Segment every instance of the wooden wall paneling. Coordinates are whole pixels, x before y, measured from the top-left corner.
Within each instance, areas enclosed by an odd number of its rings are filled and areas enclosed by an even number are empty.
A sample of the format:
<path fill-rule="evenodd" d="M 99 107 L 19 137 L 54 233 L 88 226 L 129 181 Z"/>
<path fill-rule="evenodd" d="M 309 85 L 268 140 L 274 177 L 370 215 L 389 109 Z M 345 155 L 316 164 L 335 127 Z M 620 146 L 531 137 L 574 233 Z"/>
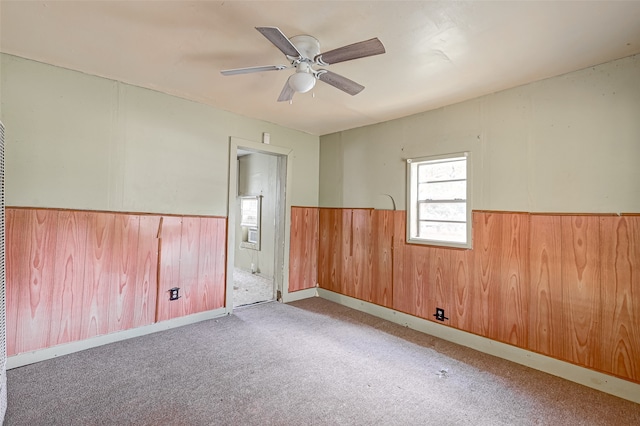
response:
<path fill-rule="evenodd" d="M 437 307 L 445 310 L 445 317 L 449 318 L 443 322 L 445 324 L 450 324 L 452 313 L 453 287 L 452 260 L 452 252 L 457 251 L 452 249 L 435 247 L 428 247 L 427 254 L 427 278 L 426 283 L 428 287 L 427 295 L 428 293 L 427 303 L 423 312 L 424 318 L 434 321 L 439 322 L 434 316 Z"/>
<path fill-rule="evenodd" d="M 333 215 L 330 209 L 320 208 L 318 214 L 318 235 L 319 239 L 318 246 L 318 286 L 331 291 L 334 287 L 331 278 L 331 271 L 330 262 L 332 250 L 331 243 L 331 239 L 335 234 L 332 230 L 331 223 L 331 219 Z"/>
<path fill-rule="evenodd" d="M 451 253 L 451 278 L 452 282 L 451 309 L 449 313 L 450 323 L 452 326 L 465 331 L 474 332 L 474 314 L 473 309 L 475 297 L 474 276 L 475 267 L 474 264 L 474 258 L 476 242 L 474 240 L 474 246 L 473 250 L 453 250 Z"/>
<path fill-rule="evenodd" d="M 209 298 L 212 302 L 210 309 L 220 308 L 225 306 L 226 288 L 227 243 L 228 226 L 228 222 L 226 218 L 217 218 L 215 222 L 217 226 L 215 242 L 215 262 L 214 267 L 215 275 L 213 297 Z"/>
<path fill-rule="evenodd" d="M 182 233 L 182 217 L 174 216 L 163 216 L 160 228 L 160 241 L 159 270 L 157 300 L 157 314 L 156 321 L 161 321 L 179 317 L 183 311 L 181 305 L 185 301 L 181 298 L 173 301 L 168 300 L 170 295 L 169 290 L 174 287 L 180 287 L 180 260 Z"/>
<path fill-rule="evenodd" d="M 602 323 L 602 370 L 623 378 L 640 382 L 640 216 L 600 217 L 601 269 Z"/>
<path fill-rule="evenodd" d="M 371 272 L 371 286 L 369 294 L 368 301 L 382 306 L 389 307 L 393 307 L 393 296 L 392 291 L 393 273 L 392 254 L 393 250 L 394 228 L 394 211 L 384 210 L 374 210 L 372 213 L 371 225 L 372 233 L 371 238 L 372 256 L 371 261 L 372 265 Z"/>
<path fill-rule="evenodd" d="M 216 309 L 224 306 L 224 301 L 226 285 L 225 278 L 225 268 L 226 220 L 222 218 L 201 218 L 200 241 L 198 271 L 198 291 L 199 307 L 200 311 L 206 311 Z"/>
<path fill-rule="evenodd" d="M 133 321 L 133 327 L 137 327 L 151 324 L 155 322 L 157 290 L 158 290 L 158 260 L 159 244 L 158 235 L 160 220 L 160 216 L 142 215 L 139 218 L 139 225 L 138 248 L 136 255 L 136 280 L 134 292 Z"/>
<path fill-rule="evenodd" d="M 184 316 L 198 312 L 202 310 L 198 295 L 199 290 L 198 277 L 199 268 L 200 246 L 200 228 L 201 218 L 197 217 L 184 217 L 182 223 L 182 227 L 180 249 L 180 261 L 179 278 L 181 301 L 180 305 L 181 309 L 180 316 Z"/>
<path fill-rule="evenodd" d="M 394 282 L 394 302 L 398 309 L 406 313 L 423 318 L 427 317 L 429 293 L 428 278 L 429 248 L 424 246 L 412 244 L 404 244 L 402 274 L 398 283 Z"/>
<path fill-rule="evenodd" d="M 86 249 L 83 298 L 81 340 L 108 333 L 109 329 L 109 316 L 111 297 L 111 275 L 113 270 L 112 257 L 114 241 L 115 214 L 99 212 L 89 212 L 88 217 L 87 242 Z"/>
<path fill-rule="evenodd" d="M 198 252 L 197 288 L 194 297 L 195 312 L 201 312 L 210 310 L 209 305 L 214 305 L 210 299 L 214 297 L 215 291 L 215 267 L 216 249 L 217 227 L 216 218 L 211 218 L 203 217 L 200 221 L 200 234 Z"/>
<path fill-rule="evenodd" d="M 402 210 L 393 211 L 393 240 L 392 265 L 392 277 L 391 300 L 393 309 L 407 313 L 410 309 L 410 299 L 411 295 L 407 294 L 410 288 L 406 288 L 403 280 L 404 272 L 406 240 L 406 212 Z"/>
<path fill-rule="evenodd" d="M 342 235 L 343 231 L 342 220 L 343 211 L 340 209 L 323 208 L 319 210 L 319 240 L 318 263 L 318 282 L 320 287 L 332 291 L 340 293 L 342 290 L 341 286 L 342 278 Z"/>
<path fill-rule="evenodd" d="M 18 319 L 19 302 L 19 298 L 21 287 L 28 286 L 29 279 L 28 274 L 27 251 L 30 220 L 30 214 L 28 210 L 7 208 L 5 212 L 5 243 L 6 245 L 5 250 L 6 256 L 5 260 L 6 270 L 6 335 L 7 355 L 10 356 L 17 353 L 16 344 L 16 339 Z"/>
<path fill-rule="evenodd" d="M 537 352 L 557 358 L 563 359 L 564 330 L 563 323 L 563 302 L 561 257 L 562 259 L 561 247 L 562 225 L 560 216 L 546 215 L 531 215 L 530 220 L 530 306 L 529 349 Z"/>
<path fill-rule="evenodd" d="M 348 270 L 343 270 L 343 281 L 346 287 L 346 294 L 359 299 L 369 301 L 371 285 L 371 271 L 372 267 L 371 260 L 372 256 L 371 233 L 371 214 L 372 210 L 368 209 L 351 209 L 350 256 L 349 258 L 350 266 Z"/>
<path fill-rule="evenodd" d="M 112 251 L 112 256 L 110 280 L 109 328 L 109 332 L 119 331 L 129 329 L 134 327 L 135 306 L 139 236 L 140 217 L 136 215 L 124 214 L 114 214 L 114 229 Z"/>
<path fill-rule="evenodd" d="M 473 215 L 474 251 L 474 257 L 473 306 L 471 310 L 473 317 L 473 333 L 501 341 L 502 334 L 500 328 L 501 317 L 504 306 L 501 305 L 500 290 L 501 284 L 501 251 L 502 235 L 501 237 L 503 215 L 498 213 L 478 212 Z"/>
<path fill-rule="evenodd" d="M 291 230 L 290 247 L 289 292 L 292 292 L 315 287 L 318 280 L 318 247 L 319 243 L 318 236 L 318 208 L 312 207 L 292 207 L 291 216 Z"/>
<path fill-rule="evenodd" d="M 526 213 L 504 213 L 501 233 L 502 237 L 501 248 L 501 273 L 502 279 L 500 305 L 504 314 L 501 320 L 501 340 L 508 343 L 524 348 L 528 347 L 529 324 L 530 280 L 529 252 L 530 246 L 530 215 Z"/>
<path fill-rule="evenodd" d="M 599 220 L 598 216 L 562 216 L 562 271 L 564 346 L 564 359 L 579 365 L 597 369 L 601 367 L 601 308 L 602 304 L 600 295 Z"/>
<path fill-rule="evenodd" d="M 27 232 L 22 236 L 27 244 L 24 258 L 21 263 L 24 272 L 19 284 L 20 288 L 19 293 L 17 319 L 16 348 L 17 353 L 43 348 L 50 346 L 50 325 L 54 292 L 54 268 L 57 222 L 58 212 L 54 210 L 38 209 L 28 210 L 28 225 Z"/>
<path fill-rule="evenodd" d="M 305 278 L 304 273 L 304 265 L 305 240 L 304 236 L 305 232 L 305 208 L 292 206 L 291 211 L 290 242 L 289 277 L 289 291 L 294 291 L 299 290 L 302 286 Z"/>
<path fill-rule="evenodd" d="M 86 250 L 88 223 L 88 212 L 63 210 L 58 212 L 58 220 L 56 240 L 54 273 L 55 289 L 52 301 L 52 311 L 50 327 L 50 346 L 80 340 L 82 328 L 82 317 Z"/>
<path fill-rule="evenodd" d="M 355 293 L 355 289 L 352 284 L 354 272 L 353 257 L 354 250 L 353 243 L 353 209 L 342 209 L 342 223 L 341 227 L 342 231 L 341 251 L 341 271 L 340 275 L 341 279 L 339 292 L 351 297 L 356 297 Z"/>
<path fill-rule="evenodd" d="M 412 282 L 405 276 L 411 273 L 411 268 L 407 269 L 407 265 L 411 265 L 411 260 L 406 258 L 411 256 L 411 245 L 406 244 L 406 231 L 405 227 L 406 221 L 406 211 L 396 211 L 394 214 L 394 233 L 393 238 L 394 242 L 393 251 L 393 270 L 392 274 L 393 278 L 393 309 L 407 313 L 412 313 L 415 309 L 414 301 L 415 297 L 415 288 Z"/>

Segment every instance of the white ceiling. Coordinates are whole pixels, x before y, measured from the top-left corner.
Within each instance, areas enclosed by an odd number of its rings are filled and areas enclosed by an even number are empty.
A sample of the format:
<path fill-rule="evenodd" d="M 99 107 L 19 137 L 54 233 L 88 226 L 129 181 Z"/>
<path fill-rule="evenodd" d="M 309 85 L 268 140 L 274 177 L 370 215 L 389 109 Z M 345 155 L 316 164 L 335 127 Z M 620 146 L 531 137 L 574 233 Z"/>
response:
<path fill-rule="evenodd" d="M 639 53 L 640 49 L 640 1 L 510 1 L 279 1 L 0 1 L 0 51 L 168 93 L 226 110 L 313 134 L 321 135 L 393 119 Z M 327 68 L 366 86 L 366 90 L 353 97 L 320 81 L 311 93 L 294 95 L 293 104 L 275 102 L 292 69 L 224 77 L 218 72 L 223 69 L 288 63 L 283 54 L 256 30 L 256 26 L 278 26 L 288 37 L 306 33 L 320 40 L 322 52 L 377 36 L 384 43 L 386 54 L 335 64 Z"/>

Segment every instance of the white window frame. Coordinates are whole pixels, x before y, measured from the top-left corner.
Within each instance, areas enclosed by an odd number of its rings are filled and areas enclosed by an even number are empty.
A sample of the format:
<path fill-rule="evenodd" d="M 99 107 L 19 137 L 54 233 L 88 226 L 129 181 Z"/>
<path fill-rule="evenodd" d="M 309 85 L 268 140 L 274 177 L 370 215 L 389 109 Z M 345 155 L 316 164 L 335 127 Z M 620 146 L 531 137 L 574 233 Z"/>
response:
<path fill-rule="evenodd" d="M 472 200 L 471 183 L 471 152 L 464 152 L 433 156 L 413 158 L 407 159 L 407 173 L 406 180 L 407 184 L 406 205 L 406 243 L 472 249 L 472 215 L 471 198 Z M 463 158 L 466 159 L 466 199 L 464 199 L 466 211 L 466 222 L 456 222 L 466 224 L 466 242 L 461 242 L 444 239 L 432 239 L 422 238 L 417 235 L 419 227 L 419 204 L 422 202 L 459 202 L 459 199 L 453 200 L 440 200 L 436 199 L 418 200 L 418 165 L 429 164 L 429 163 L 436 164 Z"/>
<path fill-rule="evenodd" d="M 261 235 L 261 206 L 262 196 L 258 195 L 259 196 L 240 196 L 240 214 L 241 240 L 240 247 L 260 251 L 261 249 L 261 243 L 260 239 Z"/>

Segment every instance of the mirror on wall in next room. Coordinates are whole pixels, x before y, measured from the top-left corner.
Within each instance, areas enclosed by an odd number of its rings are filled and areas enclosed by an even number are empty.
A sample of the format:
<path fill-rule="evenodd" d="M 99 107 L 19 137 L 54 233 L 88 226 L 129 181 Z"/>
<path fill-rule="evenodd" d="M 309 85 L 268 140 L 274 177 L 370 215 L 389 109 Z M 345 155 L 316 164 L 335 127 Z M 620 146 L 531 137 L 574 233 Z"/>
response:
<path fill-rule="evenodd" d="M 260 244 L 261 204 L 262 196 L 242 196 L 240 199 L 241 223 L 241 247 L 244 248 L 256 250 L 260 251 Z"/>

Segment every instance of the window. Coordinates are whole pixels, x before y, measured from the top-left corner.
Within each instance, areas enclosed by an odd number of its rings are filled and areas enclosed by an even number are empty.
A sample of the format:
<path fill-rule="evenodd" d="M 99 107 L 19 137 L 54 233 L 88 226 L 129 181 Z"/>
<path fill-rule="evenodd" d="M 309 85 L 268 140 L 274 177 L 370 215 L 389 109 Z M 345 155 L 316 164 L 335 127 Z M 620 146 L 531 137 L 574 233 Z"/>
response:
<path fill-rule="evenodd" d="M 470 161 L 470 152 L 434 157 L 413 158 L 407 160 L 407 242 L 413 243 L 439 245 L 454 247 L 471 248 L 471 209 L 469 205 L 470 195 L 468 180 Z"/>
<path fill-rule="evenodd" d="M 241 247 L 256 250 L 260 250 L 260 236 L 261 214 L 261 196 L 244 196 L 240 198 L 240 209 Z"/>

